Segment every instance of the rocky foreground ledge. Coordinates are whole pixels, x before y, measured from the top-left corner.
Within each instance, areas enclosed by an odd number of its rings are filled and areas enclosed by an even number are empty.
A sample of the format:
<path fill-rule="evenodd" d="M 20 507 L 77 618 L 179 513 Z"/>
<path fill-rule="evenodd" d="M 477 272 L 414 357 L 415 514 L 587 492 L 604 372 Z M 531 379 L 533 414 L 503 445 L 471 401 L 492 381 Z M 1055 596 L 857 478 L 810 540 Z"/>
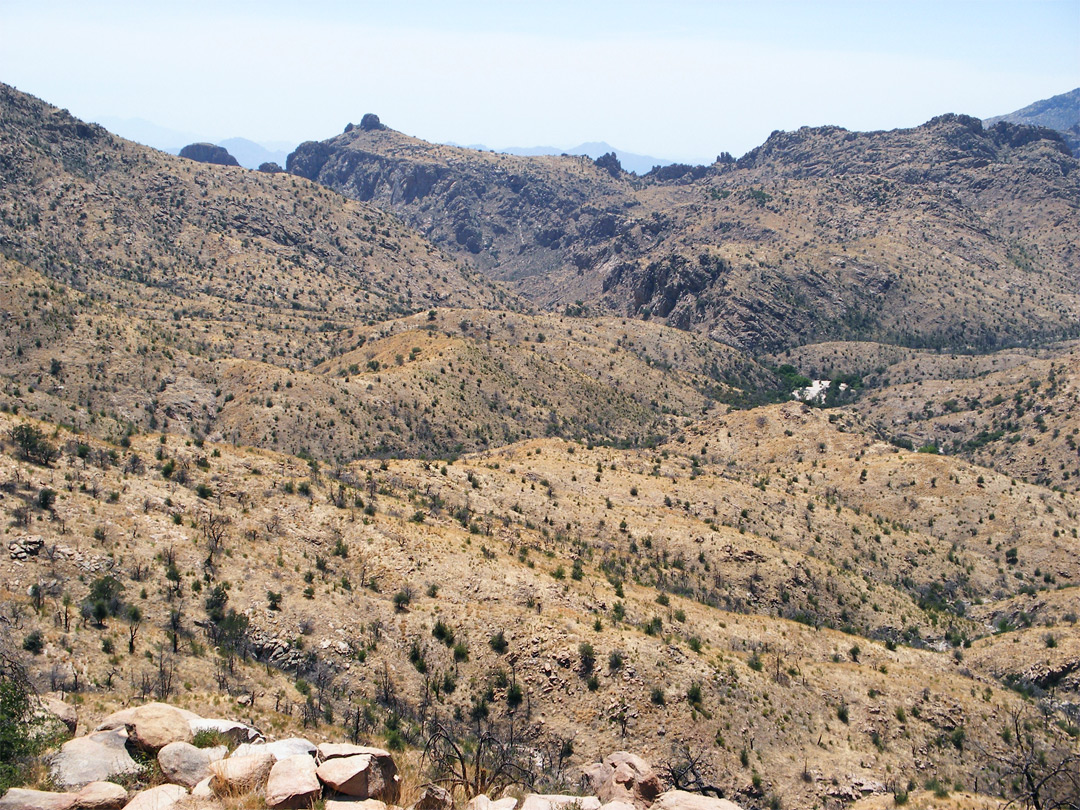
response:
<path fill-rule="evenodd" d="M 49 760 L 50 778 L 60 792 L 13 788 L 0 799 L 0 810 L 210 810 L 245 796 L 258 796 L 270 810 L 308 808 L 321 801 L 327 810 L 400 810 L 401 778 L 391 753 L 382 749 L 345 743 L 315 743 L 299 737 L 268 741 L 257 729 L 236 721 L 207 718 L 163 703 L 151 703 L 110 714 L 89 734 L 69 740 Z M 476 796 L 468 800 L 463 810 L 741 810 L 735 803 L 677 790 L 662 791 L 661 781 L 647 762 L 632 753 L 618 752 L 581 770 L 581 786 L 585 795 L 527 794 L 524 798 Z M 455 810 L 454 794 L 435 784 L 428 784 L 407 810 Z M 132 793 L 124 785 L 144 775 L 146 768 L 132 754 L 147 763 L 154 757 L 164 783 Z M 62 719 L 72 727 L 70 715 Z"/>

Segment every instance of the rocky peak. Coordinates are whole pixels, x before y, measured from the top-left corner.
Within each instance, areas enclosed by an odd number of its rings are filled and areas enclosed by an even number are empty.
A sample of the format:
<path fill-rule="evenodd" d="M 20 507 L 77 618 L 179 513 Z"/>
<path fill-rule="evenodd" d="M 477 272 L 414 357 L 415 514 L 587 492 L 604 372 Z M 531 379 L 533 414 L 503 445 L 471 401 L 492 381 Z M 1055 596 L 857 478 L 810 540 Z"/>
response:
<path fill-rule="evenodd" d="M 239 166 L 238 162 L 225 148 L 213 144 L 200 142 L 185 146 L 180 152 L 180 156 L 199 162 L 218 165 L 231 166 Z"/>

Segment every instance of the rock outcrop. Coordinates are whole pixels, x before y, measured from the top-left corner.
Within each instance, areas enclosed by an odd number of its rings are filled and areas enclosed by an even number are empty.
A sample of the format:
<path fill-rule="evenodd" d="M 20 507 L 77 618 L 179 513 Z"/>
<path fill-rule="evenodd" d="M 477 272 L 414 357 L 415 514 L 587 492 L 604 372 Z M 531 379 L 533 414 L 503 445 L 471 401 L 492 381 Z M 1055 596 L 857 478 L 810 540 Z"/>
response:
<path fill-rule="evenodd" d="M 223 147 L 208 143 L 201 142 L 188 145 L 181 149 L 179 156 L 199 162 L 218 165 L 239 167 L 238 161 Z"/>
<path fill-rule="evenodd" d="M 662 786 L 659 778 L 648 763 L 640 757 L 628 752 L 616 752 L 606 757 L 604 761 L 584 768 L 582 772 L 582 789 L 594 792 L 602 803 L 622 802 L 643 810 L 651 805 L 661 792 Z"/>
<path fill-rule="evenodd" d="M 200 802 L 257 793 L 270 810 L 300 810 L 325 799 L 325 810 L 402 810 L 394 806 L 399 799 L 401 778 L 392 755 L 384 749 L 348 743 L 325 742 L 317 746 L 303 737 L 263 742 L 257 729 L 229 720 L 205 718 L 163 703 L 152 703 L 112 713 L 93 734 L 67 742 L 53 759 L 51 775 L 56 786 L 82 789 L 60 792 L 13 789 L 0 800 L 0 810 L 166 810 L 189 797 Z M 529 794 L 520 802 L 512 796 L 494 800 L 484 794 L 470 799 L 463 810 L 739 810 L 733 803 L 674 790 L 661 794 L 661 781 L 648 762 L 629 752 L 614 752 L 598 763 L 583 767 L 580 780 L 583 795 Z M 141 773 L 142 769 L 128 754 L 127 745 L 156 753 L 161 774 L 168 782 L 130 797 L 122 786 L 108 780 Z M 258 737 L 260 741 L 240 743 L 228 757 L 228 747 L 200 748 L 178 737 L 191 736 L 192 729 L 213 730 L 235 740 Z M 453 793 L 437 785 L 428 784 L 408 810 L 454 810 Z"/>

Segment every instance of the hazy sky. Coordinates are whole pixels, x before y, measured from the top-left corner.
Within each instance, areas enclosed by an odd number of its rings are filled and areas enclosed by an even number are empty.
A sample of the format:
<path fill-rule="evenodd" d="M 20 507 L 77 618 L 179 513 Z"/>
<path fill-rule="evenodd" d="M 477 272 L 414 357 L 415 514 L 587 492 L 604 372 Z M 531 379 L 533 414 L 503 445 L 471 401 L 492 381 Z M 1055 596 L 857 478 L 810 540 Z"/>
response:
<path fill-rule="evenodd" d="M 472 0 L 256 2 L 67 2 L 0 0 L 0 80 L 89 119 L 138 118 L 213 140 L 242 135 L 258 141 L 297 141 L 330 137 L 370 110 L 391 127 L 429 140 L 507 146 L 551 145 L 566 148 L 583 141 L 605 140 L 625 150 L 692 162 L 711 162 L 720 150 L 740 155 L 777 130 L 829 123 L 862 130 L 913 126 L 945 111 L 988 117 L 1080 86 L 1080 0 L 887 0 L 798 2 L 715 0 L 528 2 Z"/>

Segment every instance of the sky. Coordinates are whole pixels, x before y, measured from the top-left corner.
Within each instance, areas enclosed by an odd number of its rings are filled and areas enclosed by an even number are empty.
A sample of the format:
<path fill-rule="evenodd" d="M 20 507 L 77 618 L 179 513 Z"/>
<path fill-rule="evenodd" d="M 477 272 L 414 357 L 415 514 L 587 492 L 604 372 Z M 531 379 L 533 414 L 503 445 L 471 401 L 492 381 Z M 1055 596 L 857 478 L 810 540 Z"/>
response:
<path fill-rule="evenodd" d="M 738 156 L 764 141 L 773 130 L 831 124 L 864 131 L 914 126 L 947 111 L 989 118 L 1080 86 L 1080 0 L 711 0 L 559 0 L 526 2 L 477 0 L 307 0 L 149 2 L 0 0 L 0 80 L 94 122 L 138 119 L 206 141 L 239 136 L 266 143 L 325 139 L 372 111 L 394 129 L 431 141 L 507 147 L 545 145 L 568 148 L 585 141 L 606 141 L 627 151 L 696 163 L 711 163 L 722 150 Z"/>

